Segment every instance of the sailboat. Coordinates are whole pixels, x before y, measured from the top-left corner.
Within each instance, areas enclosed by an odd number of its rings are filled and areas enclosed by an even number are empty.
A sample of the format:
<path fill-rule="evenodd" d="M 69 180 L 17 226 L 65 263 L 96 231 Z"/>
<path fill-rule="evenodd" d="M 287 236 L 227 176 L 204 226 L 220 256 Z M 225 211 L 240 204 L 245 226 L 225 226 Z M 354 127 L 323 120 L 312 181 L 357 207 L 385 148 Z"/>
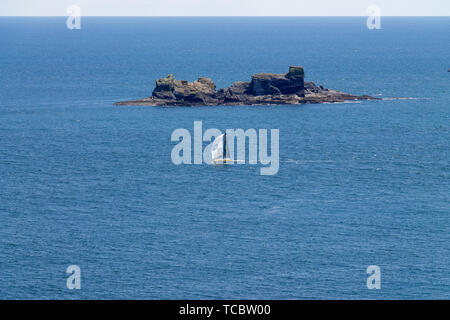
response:
<path fill-rule="evenodd" d="M 212 160 L 214 164 L 227 164 L 237 162 L 239 162 L 239 160 L 235 160 L 231 159 L 227 143 L 227 137 L 226 133 L 224 133 L 216 138 L 213 143 L 211 150 L 212 154 Z"/>

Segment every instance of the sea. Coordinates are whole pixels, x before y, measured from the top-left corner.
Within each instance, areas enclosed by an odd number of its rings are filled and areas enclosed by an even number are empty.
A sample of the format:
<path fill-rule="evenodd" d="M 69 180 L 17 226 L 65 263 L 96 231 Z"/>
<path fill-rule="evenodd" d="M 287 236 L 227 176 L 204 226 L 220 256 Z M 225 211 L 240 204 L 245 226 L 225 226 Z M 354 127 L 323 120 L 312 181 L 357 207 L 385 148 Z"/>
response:
<path fill-rule="evenodd" d="M 0 299 L 450 299 L 450 17 L 381 17 L 381 29 L 368 29 L 365 17 L 81 17 L 80 29 L 67 29 L 66 17 L 0 17 Z M 306 79 L 322 86 L 360 95 L 367 94 L 385 100 L 289 106 L 146 107 L 114 106 L 114 102 L 150 96 L 158 78 L 173 74 L 177 79 L 194 80 L 201 76 L 211 77 L 219 89 L 238 81 L 249 81 L 252 74 L 261 72 L 284 73 L 298 64 L 304 67 Z M 173 164 L 171 153 L 177 143 L 170 138 L 176 129 L 186 129 L 193 135 L 194 121 L 202 121 L 203 129 L 279 129 L 279 171 L 273 175 L 260 175 L 261 163 L 218 166 L 204 164 Z"/>

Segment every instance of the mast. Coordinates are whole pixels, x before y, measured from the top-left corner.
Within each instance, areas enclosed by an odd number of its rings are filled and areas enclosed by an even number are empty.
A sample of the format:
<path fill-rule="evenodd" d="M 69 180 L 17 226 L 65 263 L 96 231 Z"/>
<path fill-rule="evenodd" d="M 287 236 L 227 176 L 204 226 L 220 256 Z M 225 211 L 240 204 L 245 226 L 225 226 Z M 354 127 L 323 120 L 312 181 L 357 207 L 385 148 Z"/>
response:
<path fill-rule="evenodd" d="M 223 157 L 221 158 L 225 159 L 226 158 L 226 154 L 227 138 L 226 133 L 224 134 L 223 143 Z"/>

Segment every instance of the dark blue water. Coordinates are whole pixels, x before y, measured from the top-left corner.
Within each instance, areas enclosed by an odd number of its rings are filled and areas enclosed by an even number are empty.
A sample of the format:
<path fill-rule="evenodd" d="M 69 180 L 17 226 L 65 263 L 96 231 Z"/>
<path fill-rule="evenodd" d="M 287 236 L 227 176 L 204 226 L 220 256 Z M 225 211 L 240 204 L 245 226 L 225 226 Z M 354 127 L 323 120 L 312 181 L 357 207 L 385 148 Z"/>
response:
<path fill-rule="evenodd" d="M 0 298 L 165 298 L 290 298 L 450 298 L 450 221 L 449 108 L 450 18 L 382 18 L 382 30 L 367 30 L 366 18 L 82 18 L 82 30 L 66 30 L 65 18 L 0 18 Z M 113 107 L 113 101 L 150 96 L 155 79 L 172 72 L 179 79 L 195 80 L 200 75 L 212 77 L 219 88 L 238 80 L 246 80 L 255 72 L 286 72 L 289 65 L 304 65 L 307 80 L 352 93 L 389 97 L 411 97 L 416 99 L 304 106 L 179 108 Z M 280 132 L 280 170 L 275 176 L 260 176 L 260 165 L 244 165 L 221 168 L 204 165 L 172 165 L 170 133 L 177 128 L 193 129 L 193 120 L 203 120 L 203 128 L 278 128 Z M 82 274 L 82 290 L 66 289 L 66 267 L 79 264 Z M 381 290 L 366 289 L 366 267 L 378 264 L 382 274 Z"/>

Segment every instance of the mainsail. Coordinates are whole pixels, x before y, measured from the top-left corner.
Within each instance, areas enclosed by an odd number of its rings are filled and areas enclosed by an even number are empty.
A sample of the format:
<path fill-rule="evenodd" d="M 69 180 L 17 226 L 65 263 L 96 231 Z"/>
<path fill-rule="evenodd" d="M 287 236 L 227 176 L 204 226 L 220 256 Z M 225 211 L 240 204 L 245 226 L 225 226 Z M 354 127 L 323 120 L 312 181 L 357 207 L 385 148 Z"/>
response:
<path fill-rule="evenodd" d="M 231 161 L 227 143 L 227 138 L 226 133 L 217 137 L 214 141 L 211 149 L 212 155 L 212 161 L 215 163 L 220 162 Z"/>

